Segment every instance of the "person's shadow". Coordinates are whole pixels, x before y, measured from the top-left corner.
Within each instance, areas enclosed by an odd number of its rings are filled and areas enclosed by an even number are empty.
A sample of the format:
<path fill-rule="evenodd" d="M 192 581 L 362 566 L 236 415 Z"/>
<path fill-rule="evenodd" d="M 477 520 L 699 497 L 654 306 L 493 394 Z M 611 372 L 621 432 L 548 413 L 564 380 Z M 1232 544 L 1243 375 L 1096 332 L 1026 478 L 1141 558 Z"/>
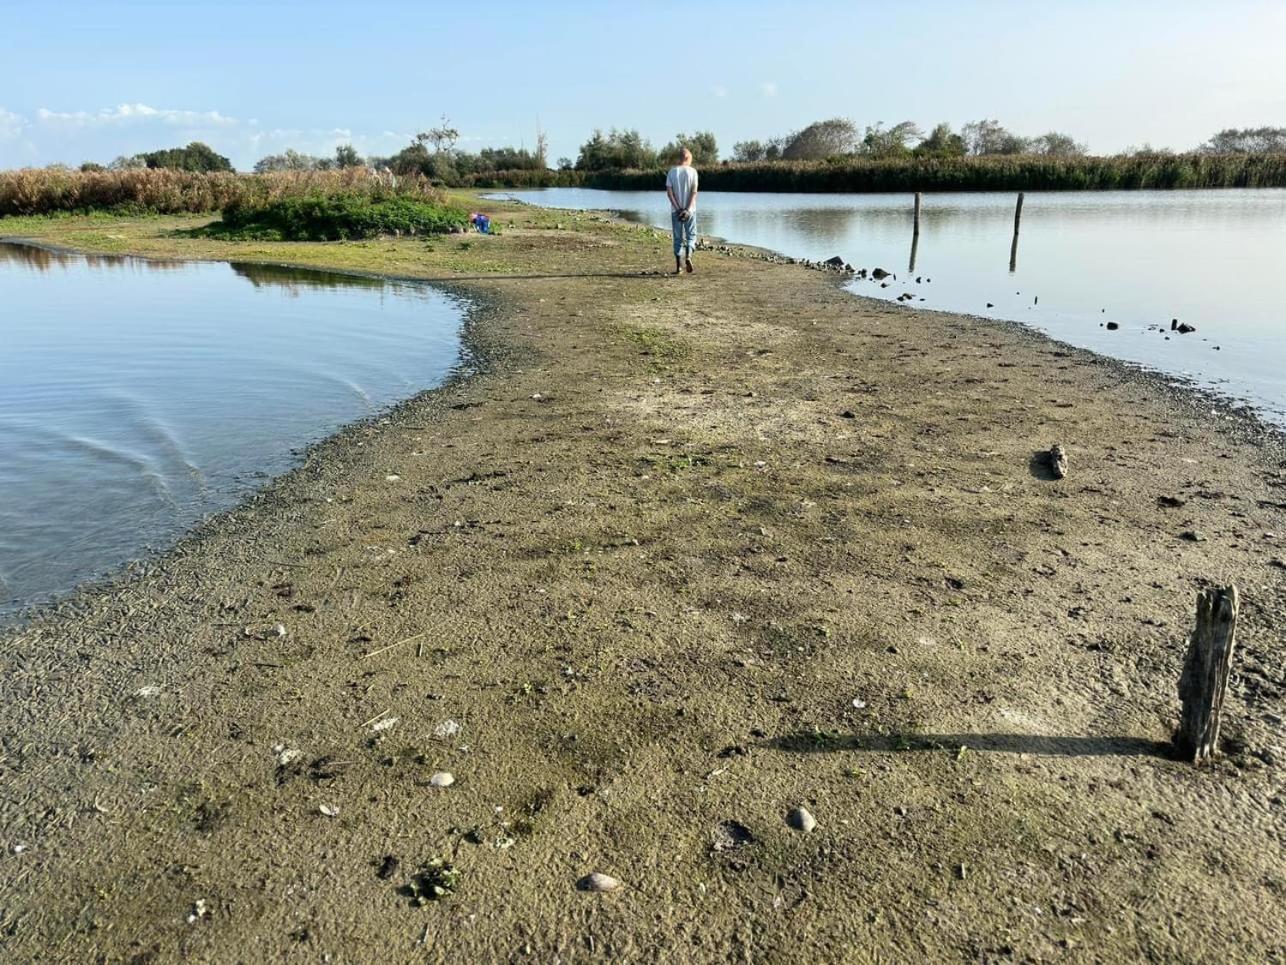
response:
<path fill-rule="evenodd" d="M 1133 737 L 1060 736 L 1004 733 L 979 733 L 880 735 L 834 735 L 821 732 L 802 731 L 765 741 L 764 747 L 792 753 L 958 751 L 963 747 L 968 753 L 979 752 L 1023 753 L 1048 756 L 1142 756 L 1168 758 L 1174 757 L 1172 743 Z"/>

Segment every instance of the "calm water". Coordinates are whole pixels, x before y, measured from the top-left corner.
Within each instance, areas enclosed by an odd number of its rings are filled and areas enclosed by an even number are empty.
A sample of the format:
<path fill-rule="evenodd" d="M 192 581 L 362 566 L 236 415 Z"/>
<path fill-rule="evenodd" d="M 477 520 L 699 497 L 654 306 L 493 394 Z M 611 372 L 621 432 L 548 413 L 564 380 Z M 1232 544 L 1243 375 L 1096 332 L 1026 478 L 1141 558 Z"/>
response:
<path fill-rule="evenodd" d="M 443 380 L 459 361 L 461 305 L 428 287 L 257 265 L 171 263 L 58 254 L 26 246 L 0 244 L 0 615 L 63 590 L 174 539 L 203 516 L 231 505 L 265 479 L 290 467 L 296 449 Z"/>
<path fill-rule="evenodd" d="M 913 249 L 911 196 L 763 194 L 703 192 L 699 198 L 699 232 L 815 260 L 840 255 L 856 267 L 882 267 L 898 276 L 886 289 L 871 281 L 852 284 L 860 294 L 892 299 L 909 290 L 916 306 L 1022 321 L 1067 342 L 1161 370 L 1249 402 L 1267 419 L 1286 426 L 1286 189 L 1170 192 L 1027 193 L 1017 251 L 1012 251 L 1014 193 L 925 194 L 919 241 Z M 514 192 L 519 199 L 547 206 L 617 210 L 630 219 L 669 228 L 668 205 L 663 192 L 614 192 L 578 188 Z M 1173 317 L 1197 326 L 1194 334 L 1170 336 L 1170 321 Z M 1119 331 L 1106 330 L 1106 321 L 1119 323 Z"/>

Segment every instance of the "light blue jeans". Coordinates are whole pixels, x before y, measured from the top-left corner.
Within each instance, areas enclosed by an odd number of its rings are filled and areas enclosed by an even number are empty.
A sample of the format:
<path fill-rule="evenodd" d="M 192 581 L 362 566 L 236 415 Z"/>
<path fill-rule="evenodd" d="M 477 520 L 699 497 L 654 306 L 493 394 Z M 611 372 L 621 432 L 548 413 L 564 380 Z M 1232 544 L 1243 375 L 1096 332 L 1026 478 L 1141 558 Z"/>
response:
<path fill-rule="evenodd" d="M 672 212 L 672 229 L 674 254 L 677 259 L 682 256 L 689 257 L 696 244 L 696 217 L 694 211 L 686 221 L 681 221 L 677 212 Z"/>

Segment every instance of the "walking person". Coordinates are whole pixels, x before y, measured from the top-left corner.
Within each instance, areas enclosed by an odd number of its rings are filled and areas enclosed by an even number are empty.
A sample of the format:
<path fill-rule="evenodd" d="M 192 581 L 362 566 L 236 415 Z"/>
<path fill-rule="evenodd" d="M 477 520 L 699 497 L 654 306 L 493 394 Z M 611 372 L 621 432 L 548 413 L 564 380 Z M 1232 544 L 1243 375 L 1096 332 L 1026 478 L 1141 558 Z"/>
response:
<path fill-rule="evenodd" d="M 696 226 L 695 209 L 698 191 L 698 172 L 692 165 L 692 152 L 685 147 L 681 149 L 680 164 L 670 169 L 666 178 L 666 190 L 672 211 L 672 223 L 673 245 L 676 266 L 674 274 L 679 275 L 684 268 L 690 273 L 694 271 L 691 259 L 691 254 L 696 242 Z"/>

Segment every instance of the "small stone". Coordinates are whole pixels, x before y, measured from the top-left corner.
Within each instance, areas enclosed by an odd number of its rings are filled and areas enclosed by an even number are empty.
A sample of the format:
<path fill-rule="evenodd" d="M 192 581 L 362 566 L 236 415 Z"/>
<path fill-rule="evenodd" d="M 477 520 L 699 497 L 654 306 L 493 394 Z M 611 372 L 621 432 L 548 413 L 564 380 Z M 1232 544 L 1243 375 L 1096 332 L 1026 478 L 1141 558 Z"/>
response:
<path fill-rule="evenodd" d="M 441 771 L 433 774 L 430 778 L 430 785 L 436 788 L 445 788 L 449 787 L 455 783 L 455 777 L 449 772 Z"/>
<path fill-rule="evenodd" d="M 447 719 L 436 725 L 433 732 L 434 736 L 439 739 L 449 739 L 457 735 L 461 730 L 461 725 L 453 719 Z"/>
<path fill-rule="evenodd" d="M 1180 534 L 1180 538 L 1187 541 L 1196 542 L 1202 542 L 1207 540 L 1206 536 L 1200 532 L 1195 530 L 1188 530 Z"/>
<path fill-rule="evenodd" d="M 796 830 L 806 833 L 813 831 L 817 825 L 816 819 L 806 808 L 799 806 L 790 811 L 786 819 L 788 826 Z"/>
<path fill-rule="evenodd" d="M 283 638 L 287 636 L 287 629 L 283 624 L 279 623 L 273 627 L 273 634 L 279 638 Z"/>
<path fill-rule="evenodd" d="M 318 809 L 321 814 L 328 817 L 337 817 L 340 812 L 338 808 L 327 804 L 321 804 Z"/>
<path fill-rule="evenodd" d="M 1119 329 L 1119 323 L 1112 321 L 1106 322 L 1106 329 L 1110 331 L 1114 331 Z"/>
<path fill-rule="evenodd" d="M 583 877 L 577 881 L 576 886 L 578 890 L 599 893 L 605 893 L 619 890 L 622 886 L 620 881 L 606 874 L 595 872 Z"/>

